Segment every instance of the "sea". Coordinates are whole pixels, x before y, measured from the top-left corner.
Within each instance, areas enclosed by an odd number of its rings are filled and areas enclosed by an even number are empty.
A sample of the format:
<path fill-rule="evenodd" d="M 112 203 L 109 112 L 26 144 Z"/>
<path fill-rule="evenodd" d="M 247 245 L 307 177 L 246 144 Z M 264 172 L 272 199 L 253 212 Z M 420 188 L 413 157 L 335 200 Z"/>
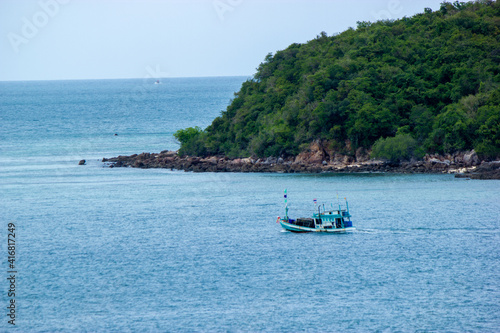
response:
<path fill-rule="evenodd" d="M 107 168 L 101 161 L 103 157 L 179 149 L 172 133 L 180 129 L 197 126 L 204 128 L 225 109 L 247 77 L 217 77 L 209 78 L 168 78 L 157 84 L 151 79 L 0 82 L 0 331 L 45 332 L 500 332 L 500 180 L 459 180 L 448 174 L 417 175 L 372 173 L 350 174 L 200 173 L 161 169 Z M 348 202 L 356 232 L 346 234 L 297 234 L 284 231 L 275 220 L 286 213 L 283 192 L 287 188 L 289 217 L 309 217 L 315 209 L 314 199 L 325 208 Z"/>

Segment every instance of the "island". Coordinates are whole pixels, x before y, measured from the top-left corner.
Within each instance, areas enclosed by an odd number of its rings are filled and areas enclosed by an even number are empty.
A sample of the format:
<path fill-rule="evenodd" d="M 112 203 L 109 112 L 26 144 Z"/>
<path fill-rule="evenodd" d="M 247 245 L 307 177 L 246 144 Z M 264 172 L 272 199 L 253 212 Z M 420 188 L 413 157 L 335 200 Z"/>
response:
<path fill-rule="evenodd" d="M 306 44 L 294 43 L 284 50 L 267 55 L 252 78 L 244 82 L 225 111 L 206 128 L 194 127 L 178 130 L 174 135 L 181 145 L 179 150 L 104 159 L 110 166 L 161 167 L 192 171 L 267 172 L 448 172 L 472 178 L 499 179 L 500 137 L 500 4 L 495 1 L 481 0 L 468 2 L 443 2 L 439 10 L 424 9 L 422 13 L 401 19 L 372 22 L 360 21 L 355 27 L 329 37 L 324 31 Z"/>

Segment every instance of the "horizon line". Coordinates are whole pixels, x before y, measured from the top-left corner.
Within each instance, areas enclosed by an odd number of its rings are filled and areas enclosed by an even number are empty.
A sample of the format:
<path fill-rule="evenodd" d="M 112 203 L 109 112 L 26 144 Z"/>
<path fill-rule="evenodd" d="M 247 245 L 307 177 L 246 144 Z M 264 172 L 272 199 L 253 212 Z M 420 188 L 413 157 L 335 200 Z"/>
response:
<path fill-rule="evenodd" d="M 104 80 L 133 80 L 137 79 L 148 80 L 156 80 L 192 78 L 221 78 L 228 77 L 226 78 L 233 77 L 246 77 L 250 78 L 254 76 L 252 75 L 209 75 L 205 76 L 172 76 L 156 78 L 150 77 L 140 77 L 118 78 L 82 78 L 60 79 L 25 79 L 3 80 L 0 79 L 0 82 L 22 82 L 43 81 L 81 81 Z"/>

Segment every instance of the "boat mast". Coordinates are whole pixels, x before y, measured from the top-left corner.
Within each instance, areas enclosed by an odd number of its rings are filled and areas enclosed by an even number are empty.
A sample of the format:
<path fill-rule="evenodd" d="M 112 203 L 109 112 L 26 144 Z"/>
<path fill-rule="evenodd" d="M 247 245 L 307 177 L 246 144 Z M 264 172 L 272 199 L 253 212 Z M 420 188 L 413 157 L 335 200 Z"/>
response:
<path fill-rule="evenodd" d="M 288 213 L 287 198 L 287 189 L 285 189 L 284 192 L 285 209 L 285 220 L 288 221 Z"/>
<path fill-rule="evenodd" d="M 314 213 L 313 215 L 314 223 L 315 227 L 318 221 L 319 221 L 320 215 L 320 205 L 318 205 L 317 200 L 318 199 L 313 199 L 314 204 L 315 206 L 315 210 L 317 207 L 318 211 L 318 219 L 315 219 L 314 217 Z"/>

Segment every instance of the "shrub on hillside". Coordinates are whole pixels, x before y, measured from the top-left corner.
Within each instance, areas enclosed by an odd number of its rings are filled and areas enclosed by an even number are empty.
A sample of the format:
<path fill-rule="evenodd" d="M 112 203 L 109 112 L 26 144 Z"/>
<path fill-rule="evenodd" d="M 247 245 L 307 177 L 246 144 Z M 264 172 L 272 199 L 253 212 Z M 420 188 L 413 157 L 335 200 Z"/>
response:
<path fill-rule="evenodd" d="M 410 159 L 415 156 L 415 152 L 417 147 L 417 141 L 409 134 L 399 134 L 394 137 L 384 138 L 378 139 L 373 146 L 373 149 L 371 155 L 372 158 L 379 158 L 392 161 L 390 162 L 397 162 Z"/>

